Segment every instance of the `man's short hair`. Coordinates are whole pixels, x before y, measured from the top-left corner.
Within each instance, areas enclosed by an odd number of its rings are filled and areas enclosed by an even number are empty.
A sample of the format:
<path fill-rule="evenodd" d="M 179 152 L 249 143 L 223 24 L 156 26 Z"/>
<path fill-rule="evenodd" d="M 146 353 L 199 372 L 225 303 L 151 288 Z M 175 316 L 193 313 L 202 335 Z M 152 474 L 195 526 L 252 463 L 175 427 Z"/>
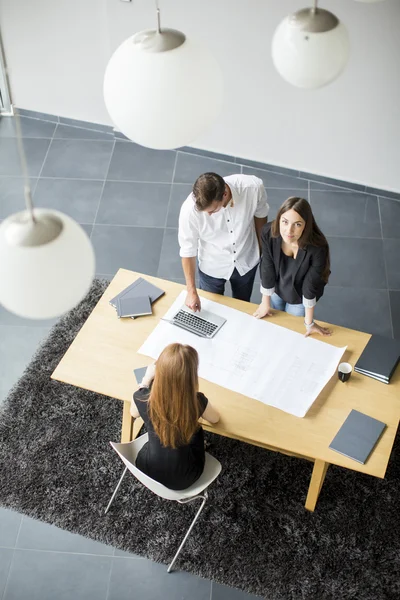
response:
<path fill-rule="evenodd" d="M 212 173 L 205 173 L 199 176 L 195 182 L 193 188 L 193 193 L 195 200 L 195 204 L 198 211 L 203 211 L 210 207 L 215 201 L 222 201 L 225 190 L 225 181 L 220 175 L 210 172 Z"/>

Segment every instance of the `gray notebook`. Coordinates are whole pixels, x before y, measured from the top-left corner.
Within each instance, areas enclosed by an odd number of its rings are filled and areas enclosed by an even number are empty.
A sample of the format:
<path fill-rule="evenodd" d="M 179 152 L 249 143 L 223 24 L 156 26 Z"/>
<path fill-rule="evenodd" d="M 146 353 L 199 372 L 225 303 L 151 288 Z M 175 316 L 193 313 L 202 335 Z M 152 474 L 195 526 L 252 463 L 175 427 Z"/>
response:
<path fill-rule="evenodd" d="M 386 424 L 365 414 L 353 409 L 348 416 L 329 446 L 332 449 L 362 464 L 364 464 L 375 446 L 381 435 L 386 427 Z"/>
<path fill-rule="evenodd" d="M 147 370 L 147 367 L 142 367 L 134 369 L 134 374 L 138 385 L 140 385 Z"/>
<path fill-rule="evenodd" d="M 118 318 L 123 317 L 135 317 L 144 315 L 148 315 L 152 314 L 150 298 L 147 296 L 127 297 L 117 297 L 117 312 Z"/>
<path fill-rule="evenodd" d="M 110 304 L 116 308 L 117 306 L 117 301 L 118 297 L 130 297 L 145 296 L 149 296 L 152 304 L 154 302 L 165 293 L 162 289 L 152 284 L 140 276 L 137 280 L 136 280 L 129 286 L 123 290 L 116 296 L 109 301 Z"/>

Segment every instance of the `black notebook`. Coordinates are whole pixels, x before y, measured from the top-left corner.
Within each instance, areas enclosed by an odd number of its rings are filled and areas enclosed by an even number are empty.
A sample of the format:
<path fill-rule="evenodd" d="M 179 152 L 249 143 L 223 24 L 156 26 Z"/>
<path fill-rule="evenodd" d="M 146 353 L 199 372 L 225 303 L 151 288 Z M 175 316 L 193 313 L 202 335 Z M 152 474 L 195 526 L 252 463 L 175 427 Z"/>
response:
<path fill-rule="evenodd" d="M 373 334 L 363 351 L 354 368 L 356 372 L 369 376 L 385 383 L 389 383 L 391 377 L 395 370 L 400 358 L 400 341 L 378 335 Z"/>
<path fill-rule="evenodd" d="M 123 296 L 117 298 L 117 312 L 118 318 L 123 317 L 135 317 L 144 315 L 148 315 L 152 314 L 152 310 L 150 300 L 148 296 L 143 296 L 131 297 Z"/>
<path fill-rule="evenodd" d="M 152 284 L 140 276 L 139 278 L 113 298 L 108 302 L 117 309 L 117 299 L 120 297 L 128 297 L 147 296 L 150 298 L 150 302 L 153 303 L 165 293 L 162 289 Z"/>
<path fill-rule="evenodd" d="M 386 426 L 386 424 L 365 414 L 353 409 L 348 416 L 329 446 L 332 449 L 364 465 L 368 457 L 375 446 Z"/>

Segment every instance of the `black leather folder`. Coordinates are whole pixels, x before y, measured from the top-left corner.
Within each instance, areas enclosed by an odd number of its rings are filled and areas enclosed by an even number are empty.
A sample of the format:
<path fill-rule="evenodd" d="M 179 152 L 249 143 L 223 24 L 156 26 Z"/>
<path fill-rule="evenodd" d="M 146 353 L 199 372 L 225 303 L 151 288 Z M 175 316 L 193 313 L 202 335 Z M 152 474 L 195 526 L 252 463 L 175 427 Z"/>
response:
<path fill-rule="evenodd" d="M 390 379 L 394 372 L 400 359 L 400 341 L 378 335 L 372 335 L 369 341 L 363 351 L 354 368 L 356 372 L 369 376 L 385 383 L 389 383 Z"/>

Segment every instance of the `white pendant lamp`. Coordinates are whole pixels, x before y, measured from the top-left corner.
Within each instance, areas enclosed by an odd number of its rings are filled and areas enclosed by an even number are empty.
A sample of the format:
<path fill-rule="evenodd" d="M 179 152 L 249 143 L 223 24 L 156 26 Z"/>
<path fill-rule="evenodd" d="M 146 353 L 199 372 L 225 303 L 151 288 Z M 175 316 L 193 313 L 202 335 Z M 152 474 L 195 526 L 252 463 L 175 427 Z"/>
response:
<path fill-rule="evenodd" d="M 223 90 L 222 73 L 216 61 L 207 49 L 179 31 L 160 27 L 159 9 L 157 7 L 158 26 L 156 30 L 148 30 L 137 33 L 123 42 L 113 54 L 107 66 L 104 79 L 104 96 L 106 107 L 115 126 L 130 139 L 146 147 L 157 149 L 171 149 L 190 144 L 214 121 L 221 109 Z"/>
<path fill-rule="evenodd" d="M 0 224 L 0 302 L 5 308 L 21 317 L 33 319 L 43 319 L 57 317 L 71 309 L 83 299 L 90 287 L 95 271 L 95 261 L 93 248 L 85 231 L 70 217 L 58 211 L 33 208 L 24 154 L 22 144 L 19 118 L 16 114 L 17 137 L 23 173 L 25 177 L 25 199 L 28 210 L 11 215 Z"/>
<path fill-rule="evenodd" d="M 313 89 L 326 85 L 335 79 L 343 70 L 348 61 L 349 53 L 349 42 L 347 30 L 337 17 L 328 11 L 318 8 L 315 0 L 313 8 L 306 8 L 286 17 L 280 24 L 274 34 L 272 42 L 272 56 L 275 67 L 281 76 L 288 82 L 296 87 Z"/>

